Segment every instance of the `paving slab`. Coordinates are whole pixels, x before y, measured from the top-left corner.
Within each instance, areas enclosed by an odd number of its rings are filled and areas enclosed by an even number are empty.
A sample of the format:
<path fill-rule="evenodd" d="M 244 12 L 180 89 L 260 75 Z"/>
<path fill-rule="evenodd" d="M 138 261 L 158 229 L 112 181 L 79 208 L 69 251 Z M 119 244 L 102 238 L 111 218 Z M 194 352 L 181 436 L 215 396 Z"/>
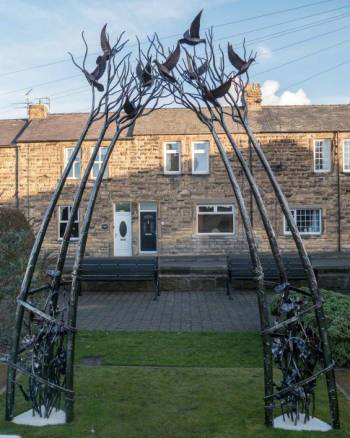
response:
<path fill-rule="evenodd" d="M 246 290 L 234 292 L 230 301 L 227 297 L 225 291 L 162 292 L 158 301 L 153 301 L 153 292 L 86 292 L 79 298 L 78 323 L 78 329 L 95 330 L 143 331 L 149 330 L 164 331 L 259 331 L 259 315 L 255 291 Z"/>

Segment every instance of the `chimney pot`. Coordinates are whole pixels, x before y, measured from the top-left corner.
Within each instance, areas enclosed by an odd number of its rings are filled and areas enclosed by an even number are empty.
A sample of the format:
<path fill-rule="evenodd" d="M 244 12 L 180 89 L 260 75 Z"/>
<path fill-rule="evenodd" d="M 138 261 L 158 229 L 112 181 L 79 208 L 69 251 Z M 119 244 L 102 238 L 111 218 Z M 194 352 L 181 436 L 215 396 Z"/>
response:
<path fill-rule="evenodd" d="M 261 88 L 259 83 L 253 83 L 252 85 L 248 83 L 246 87 L 246 94 L 245 96 L 248 107 L 249 110 L 258 111 L 262 110 L 262 97 Z"/>
<path fill-rule="evenodd" d="M 48 108 L 45 104 L 39 103 L 37 104 L 29 104 L 28 107 L 28 120 L 30 121 L 34 119 L 44 119 L 47 117 L 48 113 Z"/>

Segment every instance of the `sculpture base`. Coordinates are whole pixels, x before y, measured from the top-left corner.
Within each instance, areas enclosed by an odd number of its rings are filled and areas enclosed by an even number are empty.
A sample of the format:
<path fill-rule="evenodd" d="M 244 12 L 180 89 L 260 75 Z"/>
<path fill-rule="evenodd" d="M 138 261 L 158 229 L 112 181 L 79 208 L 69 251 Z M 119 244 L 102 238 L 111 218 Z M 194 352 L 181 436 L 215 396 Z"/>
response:
<path fill-rule="evenodd" d="M 300 418 L 296 424 L 289 418 L 285 414 L 285 422 L 282 415 L 274 419 L 274 428 L 287 430 L 304 431 L 313 431 L 326 432 L 331 430 L 332 428 L 330 425 L 312 416 L 308 422 L 304 423 L 304 414 L 300 414 Z"/>
<path fill-rule="evenodd" d="M 19 425 L 24 425 L 40 427 L 50 425 L 58 425 L 66 423 L 66 415 L 63 410 L 59 410 L 53 409 L 53 410 L 49 418 L 41 417 L 36 413 L 33 415 L 32 409 L 31 409 L 13 418 L 12 422 Z"/>
<path fill-rule="evenodd" d="M 0 438 L 22 438 L 18 435 L 6 435 L 0 434 Z"/>

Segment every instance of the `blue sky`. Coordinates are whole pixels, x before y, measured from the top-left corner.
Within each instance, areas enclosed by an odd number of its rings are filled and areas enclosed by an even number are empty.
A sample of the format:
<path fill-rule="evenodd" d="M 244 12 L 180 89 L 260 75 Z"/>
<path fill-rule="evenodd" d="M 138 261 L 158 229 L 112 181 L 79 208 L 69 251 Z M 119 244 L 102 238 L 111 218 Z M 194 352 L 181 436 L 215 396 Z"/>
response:
<path fill-rule="evenodd" d="M 0 118 L 25 117 L 25 109 L 17 104 L 25 101 L 25 93 L 32 89 L 28 97 L 34 101 L 38 98 L 50 97 L 51 112 L 66 112 L 87 111 L 89 107 L 89 95 L 85 80 L 72 65 L 67 54 L 68 50 L 79 56 L 83 49 L 80 37 L 80 32 L 84 29 L 92 52 L 98 51 L 100 28 L 107 21 L 111 40 L 124 29 L 128 38 L 134 43 L 136 34 L 142 39 L 156 30 L 163 37 L 183 33 L 197 12 L 204 7 L 202 29 L 214 25 L 215 38 L 225 46 L 228 40 L 237 48 L 241 45 L 245 33 L 250 48 L 258 51 L 258 61 L 252 70 L 251 79 L 263 84 L 265 103 L 275 104 L 328 103 L 350 103 L 350 2 L 346 0 L 330 0 L 321 2 L 316 0 L 264 0 L 129 0 L 20 0 L 0 0 L 0 14 L 2 21 L 0 52 L 0 98 Z M 168 45 L 175 44 L 176 36 L 164 39 Z M 91 66 L 95 62 L 91 56 Z"/>

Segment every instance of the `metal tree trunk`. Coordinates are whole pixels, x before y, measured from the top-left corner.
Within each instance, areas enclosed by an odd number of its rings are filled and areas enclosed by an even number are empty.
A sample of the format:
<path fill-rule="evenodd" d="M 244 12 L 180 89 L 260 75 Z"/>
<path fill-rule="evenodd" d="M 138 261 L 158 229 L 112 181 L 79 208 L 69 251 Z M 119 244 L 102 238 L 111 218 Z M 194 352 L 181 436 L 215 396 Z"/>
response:
<path fill-rule="evenodd" d="M 335 377 L 328 336 L 326 321 L 316 277 L 309 258 L 303 243 L 302 239 L 291 212 L 286 198 L 272 170 L 266 157 L 247 122 L 241 117 L 242 124 L 262 164 L 264 169 L 268 176 L 284 215 L 294 240 L 302 263 L 306 274 L 314 305 L 318 305 L 314 308 L 322 344 L 324 364 L 325 369 L 329 369 L 325 373 L 326 377 L 330 410 L 332 421 L 332 427 L 336 429 L 340 428 L 339 413 Z"/>
<path fill-rule="evenodd" d="M 266 233 L 268 237 L 273 256 L 280 275 L 280 281 L 285 284 L 288 280 L 286 271 L 279 248 L 275 232 L 265 206 L 255 179 L 251 171 L 228 128 L 222 115 L 220 123 L 238 159 L 249 184 L 261 216 Z"/>
<path fill-rule="evenodd" d="M 271 349 L 271 339 L 269 335 L 265 333 L 265 330 L 270 327 L 268 307 L 264 290 L 264 276 L 262 267 L 258 253 L 254 235 L 249 216 L 240 188 L 224 148 L 215 130 L 207 125 L 209 128 L 213 137 L 224 165 L 235 195 L 246 234 L 248 245 L 254 271 L 254 275 L 257 286 L 257 294 L 261 326 L 263 334 L 262 338 L 264 359 L 263 360 L 264 371 L 265 395 L 270 400 L 269 404 L 265 403 L 265 424 L 271 427 L 273 424 L 273 400 L 269 398 L 273 393 L 273 373 Z"/>
<path fill-rule="evenodd" d="M 94 115 L 92 111 L 78 140 L 68 163 L 51 198 L 48 206 L 46 210 L 32 248 L 28 261 L 26 270 L 18 297 L 19 300 L 26 301 L 40 252 L 50 221 L 67 178 L 84 140 L 93 122 Z M 9 359 L 11 363 L 16 364 L 17 360 L 19 344 L 24 314 L 24 308 L 21 304 L 17 304 L 12 344 Z M 10 421 L 13 416 L 13 412 L 15 396 L 16 370 L 14 367 L 9 367 L 8 370 L 7 382 L 6 401 L 5 420 Z"/>
<path fill-rule="evenodd" d="M 118 127 L 109 146 L 91 192 L 87 206 L 84 214 L 84 218 L 73 267 L 71 288 L 69 300 L 68 323 L 71 327 L 76 327 L 76 320 L 78 300 L 78 294 L 80 285 L 79 274 L 79 268 L 85 252 L 89 229 L 94 208 L 97 197 L 103 178 L 105 170 L 116 143 L 120 135 L 121 131 Z M 75 330 L 68 332 L 67 345 L 67 357 L 66 380 L 66 385 L 67 389 L 73 391 L 74 383 L 74 361 L 75 339 Z M 73 421 L 74 415 L 74 398 L 68 396 L 66 399 L 66 416 L 67 422 Z"/>

